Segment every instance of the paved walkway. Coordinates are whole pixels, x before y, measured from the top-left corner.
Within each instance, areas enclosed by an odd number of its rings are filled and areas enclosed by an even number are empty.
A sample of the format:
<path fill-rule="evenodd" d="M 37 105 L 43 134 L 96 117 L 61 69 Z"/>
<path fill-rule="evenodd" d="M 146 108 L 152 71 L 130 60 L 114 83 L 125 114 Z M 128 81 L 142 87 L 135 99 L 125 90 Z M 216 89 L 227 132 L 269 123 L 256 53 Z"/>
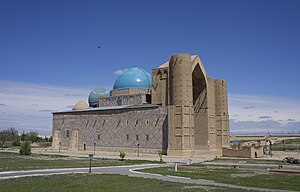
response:
<path fill-rule="evenodd" d="M 98 174 L 118 174 L 131 176 L 162 180 L 167 181 L 201 185 L 219 187 L 232 188 L 246 190 L 262 191 L 281 192 L 288 192 L 288 190 L 281 190 L 267 189 L 251 187 L 247 187 L 235 185 L 221 183 L 217 183 L 213 181 L 207 180 L 194 180 L 190 178 L 173 176 L 169 175 L 165 176 L 158 174 L 147 173 L 139 172 L 138 170 L 150 168 L 169 166 L 165 164 L 143 164 L 141 165 L 120 166 L 100 167 L 93 167 L 91 172 Z M 88 168 L 66 168 L 64 169 L 46 169 L 40 170 L 20 171 L 0 172 L 0 179 L 7 179 L 23 177 L 34 176 L 54 175 L 57 174 L 81 173 L 88 173 Z"/>

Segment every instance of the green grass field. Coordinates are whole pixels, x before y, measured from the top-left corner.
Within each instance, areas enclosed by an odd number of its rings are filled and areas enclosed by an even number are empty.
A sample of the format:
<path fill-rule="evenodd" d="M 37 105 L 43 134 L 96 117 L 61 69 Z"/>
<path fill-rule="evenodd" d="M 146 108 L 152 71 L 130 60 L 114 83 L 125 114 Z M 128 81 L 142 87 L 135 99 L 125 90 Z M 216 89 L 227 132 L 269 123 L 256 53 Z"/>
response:
<path fill-rule="evenodd" d="M 300 139 L 298 138 L 296 139 L 288 139 L 284 140 L 284 143 L 281 142 L 283 141 L 279 141 L 273 144 L 272 149 L 274 151 L 295 151 L 300 150 Z"/>
<path fill-rule="evenodd" d="M 289 139 L 285 140 L 285 144 L 299 144 L 300 146 L 300 138 L 296 139 Z"/>
<path fill-rule="evenodd" d="M 162 167 L 164 168 L 159 168 L 145 169 L 141 171 L 160 174 L 165 175 L 171 175 L 187 177 L 194 179 L 203 179 L 212 180 L 217 182 L 238 185 L 263 188 L 277 189 L 300 190 L 300 186 L 299 184 L 300 178 L 299 174 L 272 173 L 259 173 L 252 171 L 247 171 L 232 169 L 221 169 L 201 168 L 197 168 L 179 167 L 178 172 L 174 172 L 174 169 L 170 167 Z"/>
<path fill-rule="evenodd" d="M 238 162 L 249 164 L 279 164 L 283 161 L 279 160 L 272 160 L 256 159 L 246 159 L 248 158 L 242 159 L 225 159 L 219 158 L 221 159 L 214 159 L 213 162 L 225 162 L 240 163 Z"/>
<path fill-rule="evenodd" d="M 18 154 L 14 153 L 10 153 L 0 152 L 0 171 L 1 171 L 28 170 L 38 169 L 59 168 L 87 167 L 89 167 L 89 158 L 80 158 L 60 156 L 48 155 L 40 155 L 22 156 Z M 110 159 L 95 159 L 95 157 L 92 161 L 92 167 L 112 166 L 131 165 L 135 164 L 152 163 L 160 163 L 158 162 L 149 161 L 135 160 L 126 160 L 122 161 Z"/>
<path fill-rule="evenodd" d="M 242 190 L 225 189 L 195 185 L 167 182 L 156 180 L 130 177 L 126 176 L 114 175 L 80 174 L 63 175 L 36 177 L 30 177 L 4 180 L 0 180 L 0 191 L 204 191 L 209 189 L 209 191 L 240 191 Z M 227 169 L 218 167 L 214 168 L 210 167 L 206 167 L 200 164 L 199 167 L 195 166 L 191 167 L 185 166 L 180 166 L 178 172 L 174 172 L 173 168 L 169 167 L 157 168 L 142 170 L 141 171 L 161 174 L 164 175 L 173 175 L 187 177 L 194 179 L 205 179 L 223 183 L 253 187 L 277 189 L 300 190 L 300 175 L 279 173 L 268 173 L 265 171 L 243 170 L 227 168 Z M 85 167 L 89 167 L 89 158 L 78 158 L 62 156 L 48 155 L 38 155 L 24 156 L 14 153 L 10 153 L 0 152 L 0 171 L 25 170 L 39 169 L 58 168 Z M 92 167 L 129 165 L 147 163 L 160 163 L 151 161 L 125 160 L 123 161 L 108 159 L 93 159 Z M 276 161 L 241 160 L 245 163 L 279 163 Z M 233 160 L 229 159 L 228 161 L 242 161 L 240 160 Z"/>
<path fill-rule="evenodd" d="M 173 191 L 188 191 L 192 192 L 197 191 L 241 191 L 233 189 L 210 187 L 207 186 L 193 185 L 156 180 L 117 175 L 103 174 L 66 174 L 62 175 L 58 175 L 20 178 L 14 179 L 0 180 L 0 191 L 73 191 L 118 191 Z M 37 169 L 56 168 L 79 167 L 89 167 L 89 158 L 78 158 L 62 156 L 48 155 L 39 155 L 23 156 L 13 153 L 0 152 L 0 171 L 25 170 Z M 127 160 L 122 161 L 107 159 L 93 159 L 93 167 L 98 166 L 110 166 L 127 165 L 147 163 L 160 163 L 158 162 L 149 161 Z"/>
<path fill-rule="evenodd" d="M 237 192 L 242 190 L 231 189 L 225 188 L 219 188 L 187 184 L 163 181 L 152 179 L 148 179 L 125 176 L 121 175 L 97 174 L 70 174 L 66 175 L 59 175 L 36 177 L 30 177 L 4 180 L 0 180 L 0 191 L 21 192 L 25 191 L 28 192 L 34 191 L 35 192 L 54 192 L 68 192 L 87 191 L 92 192 L 96 191 L 111 192 L 116 192 L 120 191 L 125 192 L 141 192 L 139 191 L 148 192 L 199 192 L 206 191 L 208 190 L 214 192 L 218 191 L 231 192 Z"/>

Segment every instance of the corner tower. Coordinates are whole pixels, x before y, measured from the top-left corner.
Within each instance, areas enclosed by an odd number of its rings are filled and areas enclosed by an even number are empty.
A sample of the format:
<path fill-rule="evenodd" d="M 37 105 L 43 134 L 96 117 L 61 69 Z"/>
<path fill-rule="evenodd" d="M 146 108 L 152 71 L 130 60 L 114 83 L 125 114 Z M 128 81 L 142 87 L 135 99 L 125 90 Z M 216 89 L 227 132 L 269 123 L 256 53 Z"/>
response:
<path fill-rule="evenodd" d="M 169 116 L 169 134 L 168 155 L 190 155 L 194 147 L 194 119 L 193 96 L 192 71 L 192 63 L 190 54 L 178 54 L 171 57 L 169 63 L 169 74 L 170 104 L 168 108 Z"/>
<path fill-rule="evenodd" d="M 199 151 L 204 151 L 211 150 L 220 151 L 222 147 L 229 146 L 229 123 L 226 80 L 220 79 L 214 79 L 209 77 L 199 56 L 186 54 L 178 54 L 171 57 L 169 61 L 152 70 L 152 104 L 160 105 L 168 108 L 168 155 L 186 155 L 192 150 L 194 155 Z"/>

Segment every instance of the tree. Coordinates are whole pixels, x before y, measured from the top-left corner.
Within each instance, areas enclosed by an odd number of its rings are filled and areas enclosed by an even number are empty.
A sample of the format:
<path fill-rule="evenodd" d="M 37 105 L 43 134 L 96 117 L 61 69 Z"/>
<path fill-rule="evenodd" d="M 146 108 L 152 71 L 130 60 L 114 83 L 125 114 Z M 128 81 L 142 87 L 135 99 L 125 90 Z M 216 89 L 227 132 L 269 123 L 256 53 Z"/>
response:
<path fill-rule="evenodd" d="M 13 146 L 19 146 L 20 144 L 20 138 L 18 132 L 14 127 L 11 127 L 7 129 L 0 132 L 0 137 L 1 145 L 3 148 L 6 142 L 11 142 Z"/>
<path fill-rule="evenodd" d="M 119 158 L 120 156 L 120 161 L 123 161 L 126 155 L 125 152 L 121 152 L 120 150 Z"/>
<path fill-rule="evenodd" d="M 29 141 L 24 141 L 26 142 L 23 142 L 21 146 L 20 151 L 19 151 L 21 155 L 31 155 L 31 146 Z"/>
<path fill-rule="evenodd" d="M 35 142 L 42 141 L 42 138 L 38 136 L 39 134 L 40 133 L 33 131 L 29 131 L 31 132 L 25 133 L 24 130 L 21 136 L 20 135 L 21 141 L 25 141 L 27 140 L 31 142 L 31 143 Z"/>
<path fill-rule="evenodd" d="M 39 136 L 38 132 L 30 131 L 31 132 L 27 133 L 27 137 L 29 137 L 27 139 L 33 143 L 34 142 L 40 141 L 39 140 L 38 134 Z"/>
<path fill-rule="evenodd" d="M 4 146 L 6 139 L 6 135 L 3 130 L 2 132 L 1 130 L 0 135 L 1 147 L 5 147 Z"/>

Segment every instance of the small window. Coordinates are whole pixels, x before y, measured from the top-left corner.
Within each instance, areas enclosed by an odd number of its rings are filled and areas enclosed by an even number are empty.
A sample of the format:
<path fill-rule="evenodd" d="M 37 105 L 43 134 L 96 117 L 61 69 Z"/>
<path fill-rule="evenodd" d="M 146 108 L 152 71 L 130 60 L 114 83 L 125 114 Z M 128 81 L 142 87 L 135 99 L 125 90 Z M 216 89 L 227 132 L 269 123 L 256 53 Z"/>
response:
<path fill-rule="evenodd" d="M 149 120 L 146 120 L 146 124 L 148 127 L 149 123 Z"/>
<path fill-rule="evenodd" d="M 69 130 L 66 130 L 66 136 L 68 139 L 69 135 Z"/>
<path fill-rule="evenodd" d="M 146 103 L 152 104 L 151 103 L 151 95 L 150 94 L 146 94 Z"/>
<path fill-rule="evenodd" d="M 146 136 L 146 140 L 149 141 L 149 135 L 147 134 Z"/>
<path fill-rule="evenodd" d="M 86 151 L 86 143 L 84 143 L 83 148 L 84 151 Z"/>
<path fill-rule="evenodd" d="M 126 136 L 127 140 L 129 140 L 129 135 L 127 133 Z"/>
<path fill-rule="evenodd" d="M 159 121 L 159 118 L 157 118 L 157 121 L 156 121 L 155 125 L 156 127 Z"/>
<path fill-rule="evenodd" d="M 136 136 L 136 140 L 138 141 L 139 140 L 139 136 L 137 134 Z"/>
<path fill-rule="evenodd" d="M 100 139 L 100 133 L 98 133 L 97 138 L 99 141 Z"/>
<path fill-rule="evenodd" d="M 130 124 L 129 123 L 127 119 L 126 121 L 126 125 Z"/>
<path fill-rule="evenodd" d="M 135 125 L 138 125 L 138 120 L 137 118 Z"/>

